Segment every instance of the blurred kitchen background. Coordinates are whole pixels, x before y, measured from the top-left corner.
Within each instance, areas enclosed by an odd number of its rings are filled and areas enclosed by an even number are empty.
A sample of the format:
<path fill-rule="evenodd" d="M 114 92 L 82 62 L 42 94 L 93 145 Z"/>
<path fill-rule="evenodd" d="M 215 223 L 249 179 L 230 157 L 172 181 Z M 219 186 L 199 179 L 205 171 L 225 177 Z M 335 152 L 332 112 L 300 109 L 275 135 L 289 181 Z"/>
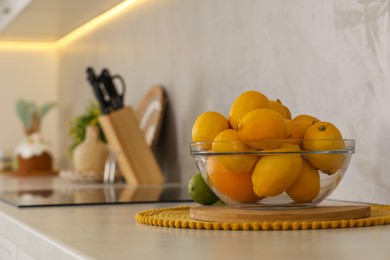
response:
<path fill-rule="evenodd" d="M 23 129 L 15 111 L 15 101 L 20 98 L 32 100 L 40 104 L 49 101 L 57 101 L 57 107 L 49 113 L 42 127 L 43 134 L 53 142 L 55 166 L 60 169 L 72 166 L 66 150 L 71 141 L 68 134 L 69 120 L 81 113 L 94 97 L 86 78 L 85 68 L 92 65 L 99 71 L 105 66 L 114 74 L 121 74 L 127 85 L 125 103 L 136 107 L 150 87 L 157 83 L 165 87 L 169 101 L 156 155 L 168 182 L 187 182 L 197 170 L 190 155 L 191 127 L 197 116 L 207 110 L 217 111 L 227 116 L 231 103 L 242 92 L 253 89 L 262 92 L 271 99 L 278 98 L 291 109 L 293 115 L 307 114 L 335 123 L 346 138 L 357 139 L 357 149 L 344 180 L 332 196 L 334 198 L 367 202 L 390 203 L 390 181 L 388 170 L 390 166 L 390 115 L 390 4 L 388 0 L 328 0 L 324 1 L 296 0 L 151 0 L 125 1 L 117 14 L 85 31 L 68 35 L 75 29 L 122 2 L 117 0 L 27 0 L 25 7 L 17 1 L 0 0 L 0 20 L 11 19 L 6 24 L 0 23 L 0 150 L 11 152 L 23 136 Z M 13 12 L 19 8 L 20 12 L 13 17 Z"/>

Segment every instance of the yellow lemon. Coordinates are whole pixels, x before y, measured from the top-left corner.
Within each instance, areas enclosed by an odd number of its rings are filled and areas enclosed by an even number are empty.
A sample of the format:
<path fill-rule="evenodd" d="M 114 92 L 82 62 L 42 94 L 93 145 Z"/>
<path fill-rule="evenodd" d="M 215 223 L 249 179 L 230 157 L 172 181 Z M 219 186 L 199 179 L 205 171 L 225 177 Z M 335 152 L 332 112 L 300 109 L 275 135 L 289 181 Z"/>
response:
<path fill-rule="evenodd" d="M 303 127 L 305 131 L 312 125 L 315 123 L 321 121 L 315 117 L 314 117 L 310 115 L 302 114 L 293 118 L 293 122 L 294 121 L 299 124 Z"/>
<path fill-rule="evenodd" d="M 302 169 L 297 179 L 292 186 L 287 189 L 286 192 L 295 202 L 300 203 L 305 203 L 310 202 L 318 196 L 320 189 L 320 178 L 318 170 L 312 166 L 305 160 L 303 160 Z"/>
<path fill-rule="evenodd" d="M 265 95 L 257 91 L 252 90 L 243 93 L 236 98 L 232 105 L 230 109 L 228 120 L 231 128 L 235 129 L 244 116 L 249 112 L 255 109 L 262 108 L 270 108 L 269 99 Z"/>
<path fill-rule="evenodd" d="M 261 151 L 264 153 L 279 153 L 284 152 L 295 151 L 299 152 L 301 150 L 299 146 L 294 144 L 288 143 L 281 143 L 278 147 L 271 149 L 266 149 Z"/>
<path fill-rule="evenodd" d="M 260 142 L 266 140 L 279 140 L 284 138 L 286 127 L 284 119 L 281 114 L 271 109 L 256 109 L 246 114 L 239 124 L 237 128 L 238 133 L 242 140 L 248 142 L 248 144 L 256 148 L 262 149 L 273 148 L 279 145 L 282 142 L 275 142 L 271 145 L 267 142 Z"/>
<path fill-rule="evenodd" d="M 342 135 L 338 128 L 331 123 L 327 122 L 318 122 L 313 125 L 305 132 L 303 144 L 304 149 L 311 151 L 328 151 L 341 150 L 345 148 L 345 144 L 342 139 Z M 306 157 L 309 162 L 316 168 L 326 173 L 331 174 L 335 173 L 339 169 L 343 166 L 346 157 L 342 154 L 329 153 L 323 154 L 307 155 Z"/>
<path fill-rule="evenodd" d="M 258 201 L 259 197 L 254 193 L 251 175 L 251 172 L 232 172 L 228 170 L 219 162 L 218 157 L 209 157 L 207 160 L 207 168 L 209 179 L 210 185 L 216 190 L 220 193 L 221 198 L 225 199 L 227 198 L 234 201 L 244 203 L 249 203 Z"/>
<path fill-rule="evenodd" d="M 228 122 L 225 116 L 217 112 L 212 111 L 208 111 L 199 115 L 195 121 L 192 130 L 192 142 L 204 142 L 213 141 L 216 135 L 222 131 L 229 128 Z"/>
<path fill-rule="evenodd" d="M 281 154 L 279 155 L 267 155 L 262 157 L 257 163 L 253 171 L 252 176 L 253 188 L 256 195 L 260 197 L 264 197 L 275 196 L 280 194 L 287 190 L 296 180 L 301 172 L 302 166 L 302 158 L 300 155 L 292 154 Z M 290 149 L 299 150 L 299 146 L 292 145 Z M 286 145 L 283 149 L 286 150 Z"/>
<path fill-rule="evenodd" d="M 329 122 L 316 122 L 306 131 L 304 135 L 304 139 L 310 140 L 311 139 L 338 139 L 338 140 L 342 139 L 342 135 L 339 129 L 333 124 Z M 307 142 L 306 147 L 304 148 L 313 150 L 319 147 L 323 149 L 328 149 L 339 148 L 340 142 L 325 142 L 319 141 L 321 142 Z"/>
<path fill-rule="evenodd" d="M 286 129 L 285 139 L 292 140 L 288 142 L 290 143 L 300 145 L 302 144 L 302 140 L 304 136 L 305 132 L 305 130 L 301 125 L 294 121 L 290 119 L 285 119 Z"/>
<path fill-rule="evenodd" d="M 283 106 L 283 105 L 276 101 L 270 100 L 270 108 L 281 114 L 284 117 L 282 118 L 287 118 L 287 115 L 285 110 Z"/>
<path fill-rule="evenodd" d="M 255 150 L 252 147 L 248 146 L 243 142 L 238 134 L 236 130 L 230 129 L 226 129 L 218 134 L 215 138 L 212 144 L 212 150 L 216 152 L 233 152 L 231 153 L 240 152 L 247 152 Z M 255 155 L 222 155 L 217 157 L 217 160 L 227 169 L 232 172 L 251 172 L 259 157 Z"/>
<path fill-rule="evenodd" d="M 292 115 L 290 109 L 286 106 L 283 104 L 281 100 L 277 99 L 276 101 L 280 104 L 281 104 L 284 109 L 286 114 L 286 118 L 288 119 L 292 119 Z"/>

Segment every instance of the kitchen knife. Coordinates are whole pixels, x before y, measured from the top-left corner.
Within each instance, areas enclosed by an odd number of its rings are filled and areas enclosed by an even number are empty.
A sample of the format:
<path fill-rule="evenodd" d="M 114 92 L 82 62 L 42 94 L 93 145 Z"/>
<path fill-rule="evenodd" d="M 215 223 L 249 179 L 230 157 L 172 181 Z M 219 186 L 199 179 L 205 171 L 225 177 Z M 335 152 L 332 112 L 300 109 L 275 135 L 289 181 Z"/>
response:
<path fill-rule="evenodd" d="M 102 114 L 108 114 L 111 110 L 112 112 L 112 107 L 110 103 L 110 101 L 106 101 L 104 97 L 104 94 L 100 86 L 100 83 L 98 78 L 97 78 L 95 73 L 92 67 L 88 67 L 87 69 L 87 73 L 88 77 L 87 78 L 91 85 L 96 98 L 100 106 L 100 107 Z"/>
<path fill-rule="evenodd" d="M 99 80 L 104 86 L 106 91 L 110 98 L 110 103 L 113 110 L 115 110 L 119 109 L 123 107 L 123 99 L 125 91 L 125 84 L 123 78 L 119 75 L 111 76 L 108 70 L 107 69 L 103 69 L 99 78 Z M 121 81 L 122 85 L 122 91 L 119 95 L 116 87 L 113 81 L 116 77 L 117 78 Z"/>

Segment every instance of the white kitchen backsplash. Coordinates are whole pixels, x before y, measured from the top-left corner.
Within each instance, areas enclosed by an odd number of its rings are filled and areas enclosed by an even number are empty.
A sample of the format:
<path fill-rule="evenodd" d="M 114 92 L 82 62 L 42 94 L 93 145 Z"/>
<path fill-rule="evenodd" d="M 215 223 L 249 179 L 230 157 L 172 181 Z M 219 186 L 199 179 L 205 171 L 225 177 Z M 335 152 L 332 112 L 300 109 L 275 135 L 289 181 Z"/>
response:
<path fill-rule="evenodd" d="M 127 101 L 135 107 L 149 87 L 156 82 L 166 86 L 169 104 L 158 153 L 159 159 L 169 181 L 187 181 L 197 171 L 189 152 L 192 123 L 200 112 L 214 110 L 226 115 L 234 98 L 243 91 L 254 89 L 262 92 L 272 99 L 280 98 L 291 110 L 294 115 L 306 113 L 336 124 L 347 138 L 357 139 L 357 149 L 347 174 L 333 197 L 341 199 L 390 203 L 390 181 L 387 171 L 390 167 L 390 161 L 386 159 L 390 151 L 390 118 L 388 112 L 390 108 L 390 56 L 389 1 L 307 1 L 215 0 L 211 1 L 201 0 L 148 0 L 140 2 L 125 14 L 89 35 L 62 49 L 60 55 L 60 80 L 61 107 L 65 112 L 61 121 L 64 125 L 71 115 L 81 111 L 91 93 L 83 73 L 86 66 L 107 67 L 123 76 L 128 84 Z M 62 140 L 67 140 L 65 131 Z"/>
<path fill-rule="evenodd" d="M 356 151 L 346 176 L 332 197 L 341 199 L 383 203 L 390 203 L 390 180 L 388 176 L 390 147 L 390 85 L 390 38 L 389 1 L 353 0 L 327 0 L 323 1 L 300 0 L 141 0 L 125 13 L 59 50 L 58 87 L 59 133 L 58 146 L 64 148 L 57 161 L 64 167 L 70 165 L 70 159 L 64 153 L 70 142 L 67 131 L 69 120 L 82 112 L 89 101 L 94 98 L 92 91 L 86 80 L 85 68 L 92 65 L 98 70 L 107 66 L 113 74 L 118 73 L 125 79 L 127 86 L 125 102 L 136 108 L 143 96 L 154 83 L 165 85 L 169 101 L 165 120 L 157 153 L 159 161 L 168 181 L 178 181 L 187 182 L 197 170 L 190 154 L 191 128 L 195 119 L 202 111 L 213 110 L 227 115 L 230 105 L 237 95 L 247 90 L 254 89 L 262 92 L 272 99 L 279 98 L 292 110 L 293 116 L 304 113 L 313 115 L 325 121 L 330 121 L 337 125 L 346 138 L 357 139 Z"/>

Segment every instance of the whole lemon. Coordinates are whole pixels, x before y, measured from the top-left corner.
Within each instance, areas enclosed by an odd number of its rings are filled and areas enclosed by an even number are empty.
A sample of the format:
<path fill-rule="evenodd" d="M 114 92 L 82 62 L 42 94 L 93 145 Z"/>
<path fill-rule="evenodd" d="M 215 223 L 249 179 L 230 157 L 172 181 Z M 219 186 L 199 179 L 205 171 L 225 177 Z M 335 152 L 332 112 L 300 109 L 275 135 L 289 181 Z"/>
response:
<path fill-rule="evenodd" d="M 284 105 L 280 99 L 275 100 L 280 104 L 281 104 L 285 111 L 286 115 L 286 119 L 292 119 L 292 115 L 290 109 L 285 105 Z"/>
<path fill-rule="evenodd" d="M 276 101 L 272 100 L 270 100 L 270 108 L 281 114 L 284 117 L 282 118 L 287 118 L 286 110 L 284 108 L 282 104 Z"/>
<path fill-rule="evenodd" d="M 283 116 L 279 113 L 271 109 L 256 109 L 246 114 L 239 124 L 237 130 L 240 136 L 243 141 L 250 142 L 249 145 L 261 149 L 266 149 L 273 148 L 279 145 L 281 143 L 273 142 L 270 147 L 269 142 L 260 142 L 258 141 L 271 140 L 279 140 L 283 139 L 285 135 L 286 127 L 285 122 Z"/>
<path fill-rule="evenodd" d="M 260 199 L 256 195 L 253 190 L 252 177 L 252 172 L 233 172 L 226 169 L 220 162 L 217 157 L 209 157 L 207 160 L 207 168 L 210 184 L 221 194 L 221 199 L 226 200 L 232 200 L 236 202 L 245 203 L 250 203 L 258 201 Z"/>
<path fill-rule="evenodd" d="M 320 121 L 319 119 L 313 116 L 305 114 L 301 114 L 293 118 L 293 122 L 294 121 L 302 126 L 305 132 L 306 132 L 307 129 L 315 123 Z"/>
<path fill-rule="evenodd" d="M 308 155 L 306 157 L 310 164 L 316 168 L 326 173 L 332 174 L 342 167 L 345 161 L 345 155 L 337 153 L 337 150 L 341 150 L 345 148 L 345 144 L 341 133 L 337 127 L 333 124 L 329 122 L 318 122 L 314 124 L 305 132 L 303 144 L 304 149 L 311 151 L 325 151 L 328 153 Z"/>
<path fill-rule="evenodd" d="M 296 180 L 301 172 L 302 166 L 302 157 L 297 154 L 278 154 L 276 155 L 267 155 L 262 157 L 257 163 L 253 171 L 252 176 L 253 188 L 256 195 L 260 197 L 266 197 L 279 195 L 288 189 Z M 295 145 L 283 144 L 283 148 L 279 149 L 282 151 L 300 151 L 299 147 Z"/>
<path fill-rule="evenodd" d="M 301 125 L 294 121 L 290 119 L 285 119 L 286 128 L 285 139 L 292 140 L 288 142 L 292 144 L 300 145 L 302 144 L 302 140 L 304 136 L 305 130 Z"/>
<path fill-rule="evenodd" d="M 305 203 L 310 202 L 318 196 L 320 189 L 320 178 L 318 170 L 312 166 L 305 160 L 303 160 L 302 169 L 297 179 L 292 186 L 287 189 L 286 192 L 295 202 L 300 203 Z"/>
<path fill-rule="evenodd" d="M 215 138 L 212 144 L 212 151 L 218 152 L 233 153 L 232 155 L 223 155 L 216 157 L 219 162 L 227 169 L 232 172 L 239 172 L 243 173 L 252 171 L 258 159 L 257 155 L 235 155 L 234 153 L 238 152 L 249 152 L 254 150 L 253 148 L 247 145 L 243 142 L 238 134 L 236 130 L 230 129 L 226 129 L 218 134 Z"/>
<path fill-rule="evenodd" d="M 235 129 L 244 116 L 249 112 L 255 109 L 262 108 L 270 108 L 269 100 L 267 96 L 257 91 L 251 90 L 252 91 L 247 91 L 238 96 L 233 103 L 230 109 L 228 120 L 231 128 Z"/>
<path fill-rule="evenodd" d="M 222 131 L 229 128 L 228 122 L 225 116 L 217 112 L 212 111 L 208 111 L 199 115 L 195 121 L 193 125 L 192 132 L 192 142 L 204 142 L 213 141 L 216 135 Z"/>

